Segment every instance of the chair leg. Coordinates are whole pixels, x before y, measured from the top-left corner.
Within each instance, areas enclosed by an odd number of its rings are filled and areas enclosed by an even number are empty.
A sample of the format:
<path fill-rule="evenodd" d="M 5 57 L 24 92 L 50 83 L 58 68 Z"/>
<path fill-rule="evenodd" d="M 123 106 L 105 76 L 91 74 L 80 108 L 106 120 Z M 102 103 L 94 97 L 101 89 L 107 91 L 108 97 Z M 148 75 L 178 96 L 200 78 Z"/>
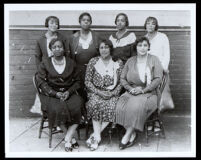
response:
<path fill-rule="evenodd" d="M 85 137 L 87 141 L 89 129 L 89 121 L 86 125 L 86 132 Z"/>
<path fill-rule="evenodd" d="M 52 140 L 52 127 L 49 127 L 49 148 L 51 148 Z"/>
<path fill-rule="evenodd" d="M 146 123 L 145 125 L 145 132 L 146 142 L 148 145 L 148 127 Z"/>
<path fill-rule="evenodd" d="M 111 145 L 112 139 L 112 128 L 113 130 L 112 125 L 109 129 L 108 134 L 109 132 L 109 142 Z"/>
<path fill-rule="evenodd" d="M 42 131 L 45 119 L 44 118 L 43 116 L 41 119 L 41 120 L 39 132 L 39 138 L 41 138 Z"/>
<path fill-rule="evenodd" d="M 162 121 L 159 121 L 161 131 L 162 135 L 162 138 L 167 138 L 165 136 L 165 132 L 164 128 L 163 123 Z"/>
<path fill-rule="evenodd" d="M 80 132 L 79 125 L 76 130 L 77 130 L 78 140 L 80 140 Z"/>

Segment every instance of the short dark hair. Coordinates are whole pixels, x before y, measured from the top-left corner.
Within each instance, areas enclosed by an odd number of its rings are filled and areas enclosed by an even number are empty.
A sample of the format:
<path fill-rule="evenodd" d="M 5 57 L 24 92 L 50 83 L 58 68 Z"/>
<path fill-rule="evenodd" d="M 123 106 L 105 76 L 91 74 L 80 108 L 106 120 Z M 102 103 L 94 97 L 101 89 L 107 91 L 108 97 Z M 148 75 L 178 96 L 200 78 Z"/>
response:
<path fill-rule="evenodd" d="M 90 19 L 91 25 L 92 23 L 92 19 L 91 15 L 87 12 L 82 13 L 79 17 L 79 23 L 81 23 L 81 19 L 85 16 L 88 16 Z"/>
<path fill-rule="evenodd" d="M 53 46 L 55 42 L 60 41 L 62 44 L 65 51 L 65 46 L 63 40 L 58 38 L 54 38 L 50 41 L 49 45 L 49 49 L 52 50 L 52 46 Z"/>
<path fill-rule="evenodd" d="M 59 18 L 58 18 L 55 16 L 50 16 L 46 18 L 45 23 L 45 27 L 48 27 L 48 23 L 50 19 L 55 19 L 58 23 L 58 28 L 59 30 L 60 26 Z"/>
<path fill-rule="evenodd" d="M 156 24 L 155 31 L 157 31 L 159 27 L 158 22 L 158 20 L 154 17 L 148 17 L 145 22 L 144 27 L 146 31 L 146 26 L 148 21 L 153 20 L 155 23 Z"/>
<path fill-rule="evenodd" d="M 149 44 L 148 45 L 150 49 L 150 43 L 148 39 L 149 38 L 142 36 L 144 37 L 141 37 L 137 38 L 135 42 L 133 48 L 134 46 L 134 51 L 138 52 L 137 51 L 137 47 L 138 43 L 140 43 L 144 41 L 145 41 Z"/>
<path fill-rule="evenodd" d="M 117 15 L 115 19 L 115 24 L 117 24 L 117 20 L 119 16 L 124 16 L 125 18 L 126 23 L 126 27 L 130 26 L 129 25 L 129 23 L 128 16 L 124 13 L 121 13 L 117 14 Z"/>

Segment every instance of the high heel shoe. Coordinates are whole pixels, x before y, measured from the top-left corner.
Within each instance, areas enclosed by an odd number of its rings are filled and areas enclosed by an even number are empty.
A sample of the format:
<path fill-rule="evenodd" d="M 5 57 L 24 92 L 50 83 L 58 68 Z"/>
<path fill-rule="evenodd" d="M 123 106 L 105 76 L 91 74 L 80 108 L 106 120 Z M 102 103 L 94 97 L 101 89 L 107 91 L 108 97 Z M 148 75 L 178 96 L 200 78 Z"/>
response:
<path fill-rule="evenodd" d="M 137 133 L 133 141 L 130 142 L 129 140 L 126 147 L 127 148 L 132 146 L 136 143 L 138 135 Z"/>
<path fill-rule="evenodd" d="M 71 142 L 72 144 L 72 148 L 77 149 L 79 148 L 79 145 L 75 138 L 72 138 Z"/>
<path fill-rule="evenodd" d="M 99 140 L 93 139 L 92 138 L 92 142 L 90 147 L 90 151 L 92 151 L 97 150 L 97 149 L 99 145 L 101 140 L 97 141 Z"/>
<path fill-rule="evenodd" d="M 120 141 L 119 145 L 119 149 L 122 150 L 126 148 L 127 147 L 127 143 L 125 144 L 124 144 Z"/>
<path fill-rule="evenodd" d="M 72 149 L 72 144 L 70 142 L 66 142 L 65 145 L 65 151 L 68 152 L 72 152 L 73 148 Z"/>
<path fill-rule="evenodd" d="M 93 139 L 94 141 L 94 138 L 91 134 L 90 136 L 87 140 L 86 143 L 87 147 L 91 148 L 89 147 L 91 146 Z"/>

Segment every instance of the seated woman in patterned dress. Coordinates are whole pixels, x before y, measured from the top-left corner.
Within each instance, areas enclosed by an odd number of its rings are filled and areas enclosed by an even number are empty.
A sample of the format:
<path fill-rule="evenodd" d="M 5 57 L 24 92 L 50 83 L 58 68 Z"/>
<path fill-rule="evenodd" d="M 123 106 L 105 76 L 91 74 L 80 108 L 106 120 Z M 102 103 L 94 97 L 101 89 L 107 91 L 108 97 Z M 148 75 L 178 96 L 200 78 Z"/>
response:
<path fill-rule="evenodd" d="M 161 81 L 163 73 L 163 69 L 159 59 L 155 56 L 147 53 L 150 47 L 149 41 L 146 37 L 142 37 L 136 40 L 135 48 L 137 51 L 137 55 L 130 58 L 126 63 L 123 69 L 121 76 L 121 85 L 125 88 L 126 92 L 120 97 L 117 103 L 116 110 L 116 117 L 115 122 L 123 126 L 126 130 L 125 134 L 121 140 L 119 147 L 120 149 L 124 149 L 133 145 L 134 145 L 136 138 L 136 131 L 143 131 L 145 122 L 148 117 L 156 110 L 157 106 L 157 89 Z"/>
<path fill-rule="evenodd" d="M 81 118 L 81 109 L 84 105 L 84 102 L 82 98 L 76 94 L 76 90 L 80 88 L 80 82 L 79 73 L 77 69 L 76 70 L 76 65 L 74 61 L 68 57 L 64 57 L 64 45 L 62 40 L 58 39 L 52 39 L 50 42 L 49 47 L 53 54 L 53 56 L 43 60 L 39 65 L 38 69 L 38 73 L 36 76 L 38 87 L 42 89 L 42 94 L 40 94 L 40 99 L 42 104 L 42 110 L 46 112 L 49 123 L 49 126 L 55 127 L 58 126 L 64 131 L 65 137 L 65 151 L 72 151 L 73 148 L 78 148 L 79 146 L 75 139 L 76 138 L 72 138 L 79 123 Z"/>
<path fill-rule="evenodd" d="M 100 56 L 95 57 L 90 60 L 87 66 L 85 81 L 85 83 L 87 90 L 88 102 L 86 103 L 87 115 L 90 120 L 92 117 L 93 129 L 94 131 L 86 142 L 91 151 L 97 149 L 99 144 L 101 140 L 101 133 L 104 129 L 110 122 L 114 122 L 115 114 L 114 112 L 117 100 L 121 91 L 122 87 L 120 84 L 120 75 L 123 68 L 123 63 L 119 58 L 116 62 L 112 58 L 112 43 L 108 40 L 102 40 L 99 45 L 99 50 Z"/>

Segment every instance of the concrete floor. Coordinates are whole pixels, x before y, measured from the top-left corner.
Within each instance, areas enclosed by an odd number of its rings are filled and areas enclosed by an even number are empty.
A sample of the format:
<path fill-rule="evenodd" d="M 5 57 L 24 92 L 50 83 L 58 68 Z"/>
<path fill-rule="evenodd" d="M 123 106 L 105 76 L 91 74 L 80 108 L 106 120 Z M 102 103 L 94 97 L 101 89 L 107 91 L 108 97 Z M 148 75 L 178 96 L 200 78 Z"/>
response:
<path fill-rule="evenodd" d="M 40 118 L 10 118 L 9 123 L 9 137 L 8 148 L 9 152 L 8 156 L 16 155 L 21 157 L 26 156 L 39 156 L 46 152 L 45 157 L 47 156 L 54 155 L 51 153 L 57 153 L 57 155 L 67 157 L 71 155 L 72 157 L 74 152 L 80 152 L 80 157 L 81 155 L 89 157 L 92 156 L 103 156 L 102 152 L 104 152 L 104 155 L 121 157 L 134 156 L 148 156 L 152 155 L 157 156 L 166 156 L 171 157 L 171 153 L 176 153 L 176 155 L 184 155 L 192 152 L 191 143 L 191 117 L 187 115 L 178 115 L 180 116 L 172 115 L 163 115 L 162 117 L 165 129 L 166 139 L 162 139 L 155 135 L 150 138 L 148 145 L 146 144 L 145 137 L 144 133 L 139 134 L 137 142 L 133 147 L 128 148 L 124 150 L 119 150 L 118 146 L 119 140 L 117 134 L 114 134 L 112 138 L 112 143 L 109 143 L 109 139 L 107 133 L 103 134 L 103 139 L 99 147 L 96 151 L 92 152 L 91 153 L 85 144 L 85 128 L 81 129 L 81 140 L 77 140 L 80 145 L 79 149 L 74 149 L 72 153 L 66 153 L 64 150 L 64 143 L 62 140 L 64 135 L 61 133 L 53 135 L 52 148 L 48 148 L 48 129 L 44 129 L 41 139 L 38 138 L 39 128 L 40 122 Z M 73 156 L 79 156 L 77 153 Z M 114 153 L 111 155 L 106 153 Z M 85 155 L 81 153 L 88 153 Z M 146 155 L 142 153 L 147 153 Z"/>

